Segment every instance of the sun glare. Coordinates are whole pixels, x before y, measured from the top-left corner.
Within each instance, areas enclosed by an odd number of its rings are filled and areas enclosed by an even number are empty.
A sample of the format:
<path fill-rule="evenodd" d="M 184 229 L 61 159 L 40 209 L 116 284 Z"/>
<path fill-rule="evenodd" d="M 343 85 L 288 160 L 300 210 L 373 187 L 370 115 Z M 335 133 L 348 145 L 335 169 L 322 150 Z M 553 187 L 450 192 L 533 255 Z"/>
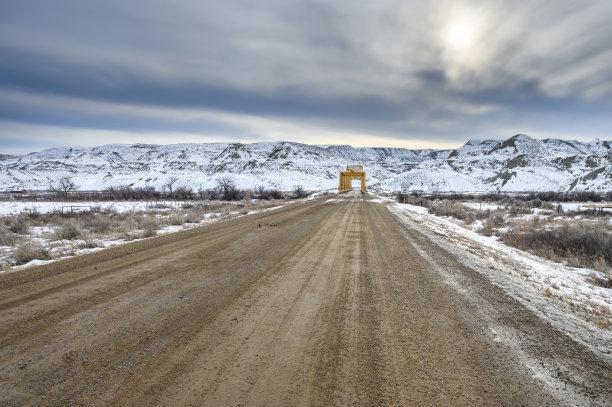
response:
<path fill-rule="evenodd" d="M 468 47 L 472 43 L 473 37 L 473 31 L 471 27 L 465 24 L 457 24 L 450 27 L 447 34 L 447 40 L 452 47 L 458 49 L 462 49 Z"/>

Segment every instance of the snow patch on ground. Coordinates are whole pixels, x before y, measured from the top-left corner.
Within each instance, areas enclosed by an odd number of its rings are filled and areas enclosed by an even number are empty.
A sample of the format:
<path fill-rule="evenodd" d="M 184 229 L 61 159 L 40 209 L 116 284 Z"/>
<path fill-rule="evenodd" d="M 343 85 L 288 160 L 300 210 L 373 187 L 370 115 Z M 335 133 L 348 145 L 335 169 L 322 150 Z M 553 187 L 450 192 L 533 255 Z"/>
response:
<path fill-rule="evenodd" d="M 577 212 L 595 209 L 607 212 L 612 212 L 612 208 L 609 203 L 597 204 L 599 203 L 571 202 L 551 202 L 555 207 L 555 212 L 557 205 L 560 205 L 562 211 L 575 211 Z M 502 209 L 507 205 L 503 203 L 497 203 L 485 202 L 481 203 L 477 202 L 462 202 L 463 205 L 472 209 L 479 210 L 488 210 L 493 211 Z M 532 208 L 537 213 L 551 211 L 546 209 Z"/>
<path fill-rule="evenodd" d="M 313 193 L 308 196 L 307 200 L 312 200 L 317 198 L 321 196 L 336 194 L 339 191 L 335 188 L 333 189 L 322 190 L 314 193 Z"/>
<path fill-rule="evenodd" d="M 99 207 L 102 211 L 109 210 L 113 210 L 119 212 L 135 212 L 146 211 L 152 208 L 160 211 L 171 210 L 175 207 L 181 207 L 184 202 L 166 201 L 86 201 L 64 202 L 38 201 L 36 202 L 29 201 L 0 201 L 0 216 L 8 216 L 17 215 L 23 213 L 39 213 L 43 214 L 55 212 L 81 212 L 90 210 Z"/>

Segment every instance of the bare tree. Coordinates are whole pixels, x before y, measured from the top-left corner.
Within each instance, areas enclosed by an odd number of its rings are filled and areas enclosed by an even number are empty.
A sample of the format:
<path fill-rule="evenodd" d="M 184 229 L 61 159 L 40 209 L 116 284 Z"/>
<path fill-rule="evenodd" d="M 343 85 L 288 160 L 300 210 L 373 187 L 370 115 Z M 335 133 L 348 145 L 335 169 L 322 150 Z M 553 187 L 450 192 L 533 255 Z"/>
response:
<path fill-rule="evenodd" d="M 51 184 L 50 189 L 53 192 L 66 198 L 68 197 L 68 192 L 74 191 L 78 188 L 77 184 L 69 177 L 63 177 L 54 184 Z"/>
<path fill-rule="evenodd" d="M 298 186 L 294 186 L 294 194 L 296 198 L 303 198 L 307 196 L 308 195 L 307 193 L 301 185 L 296 185 Z"/>
<path fill-rule="evenodd" d="M 256 186 L 255 191 L 255 197 L 259 199 L 266 199 L 266 190 L 264 186 L 258 185 L 260 186 Z"/>
<path fill-rule="evenodd" d="M 217 188 L 223 200 L 240 200 L 243 196 L 243 192 L 236 187 L 234 182 L 231 178 L 227 177 L 222 177 L 217 180 Z"/>
<path fill-rule="evenodd" d="M 178 179 L 180 178 L 172 176 L 174 177 L 170 177 L 167 182 L 163 185 L 163 187 L 168 189 L 171 196 L 173 193 L 173 188 L 175 184 L 180 180 Z"/>

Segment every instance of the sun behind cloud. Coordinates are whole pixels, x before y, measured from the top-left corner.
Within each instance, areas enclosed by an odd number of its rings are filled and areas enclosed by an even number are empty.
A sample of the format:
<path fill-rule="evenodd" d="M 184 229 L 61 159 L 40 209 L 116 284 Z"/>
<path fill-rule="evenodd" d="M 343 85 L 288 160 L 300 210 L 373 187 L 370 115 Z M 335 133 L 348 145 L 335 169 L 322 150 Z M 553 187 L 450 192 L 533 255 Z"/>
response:
<path fill-rule="evenodd" d="M 488 30 L 486 16 L 482 11 L 469 8 L 457 8 L 442 17 L 438 36 L 445 64 L 446 75 L 459 87 L 466 73 L 469 80 L 473 75 L 474 71 L 486 66 L 493 50 L 489 41 L 483 41 L 483 37 Z"/>
<path fill-rule="evenodd" d="M 458 50 L 467 48 L 471 45 L 474 39 L 474 31 L 473 27 L 467 24 L 458 23 L 451 26 L 448 30 L 446 35 L 446 39 L 451 47 Z"/>

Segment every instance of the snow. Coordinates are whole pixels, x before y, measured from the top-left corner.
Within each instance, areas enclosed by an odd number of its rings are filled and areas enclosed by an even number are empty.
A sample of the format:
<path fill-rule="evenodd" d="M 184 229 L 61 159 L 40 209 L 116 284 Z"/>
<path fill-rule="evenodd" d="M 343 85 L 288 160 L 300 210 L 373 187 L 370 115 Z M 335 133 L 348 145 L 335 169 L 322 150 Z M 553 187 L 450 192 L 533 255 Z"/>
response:
<path fill-rule="evenodd" d="M 309 195 L 307 199 L 310 200 L 312 200 L 318 198 L 318 197 L 328 195 L 337 193 L 339 191 L 335 188 L 331 189 L 329 189 L 316 192 Z"/>
<path fill-rule="evenodd" d="M 160 211 L 171 210 L 173 206 L 182 206 L 183 203 L 172 201 L 106 201 L 81 201 L 63 202 L 41 201 L 0 201 L 0 216 L 11 216 L 26 212 L 31 213 L 35 212 L 43 214 L 55 212 L 68 212 L 72 211 L 77 212 L 84 211 L 88 211 L 98 206 L 101 210 L 113 210 L 119 212 L 134 212 L 145 211 L 153 206 Z M 169 206 L 170 208 L 164 208 L 161 206 Z"/>
<path fill-rule="evenodd" d="M 463 202 L 462 204 L 472 209 L 485 211 L 488 210 L 493 211 L 498 209 L 503 206 L 502 204 L 494 203 L 487 203 L 467 202 Z"/>
<path fill-rule="evenodd" d="M 597 209 L 601 208 L 604 211 L 608 212 L 612 212 L 612 204 L 609 203 L 607 204 L 591 203 L 577 202 L 563 202 L 559 203 L 564 211 L 574 211 L 578 212 L 587 210 L 592 209 Z"/>
<path fill-rule="evenodd" d="M 592 317 L 602 311 L 606 314 L 600 317 L 607 319 L 608 323 L 612 322 L 612 289 L 604 288 L 593 284 L 588 280 L 593 276 L 603 278 L 604 274 L 595 270 L 569 267 L 563 264 L 553 262 L 505 245 L 492 236 L 487 237 L 460 226 L 448 219 L 429 214 L 424 207 L 389 202 L 388 208 L 403 222 L 412 225 L 417 224 L 425 230 L 431 232 L 429 236 L 450 249 L 448 242 L 452 244 L 463 259 L 470 255 L 474 262 L 474 268 L 485 275 L 515 298 L 547 319 L 560 328 L 608 358 L 612 358 L 609 353 L 612 348 L 612 331 L 600 328 L 592 322 Z"/>
<path fill-rule="evenodd" d="M 12 269 L 15 270 L 23 269 L 28 267 L 42 265 L 51 263 L 55 261 L 56 260 L 40 260 L 36 259 L 38 260 L 33 260 L 25 264 L 18 266 L 13 267 Z"/>

